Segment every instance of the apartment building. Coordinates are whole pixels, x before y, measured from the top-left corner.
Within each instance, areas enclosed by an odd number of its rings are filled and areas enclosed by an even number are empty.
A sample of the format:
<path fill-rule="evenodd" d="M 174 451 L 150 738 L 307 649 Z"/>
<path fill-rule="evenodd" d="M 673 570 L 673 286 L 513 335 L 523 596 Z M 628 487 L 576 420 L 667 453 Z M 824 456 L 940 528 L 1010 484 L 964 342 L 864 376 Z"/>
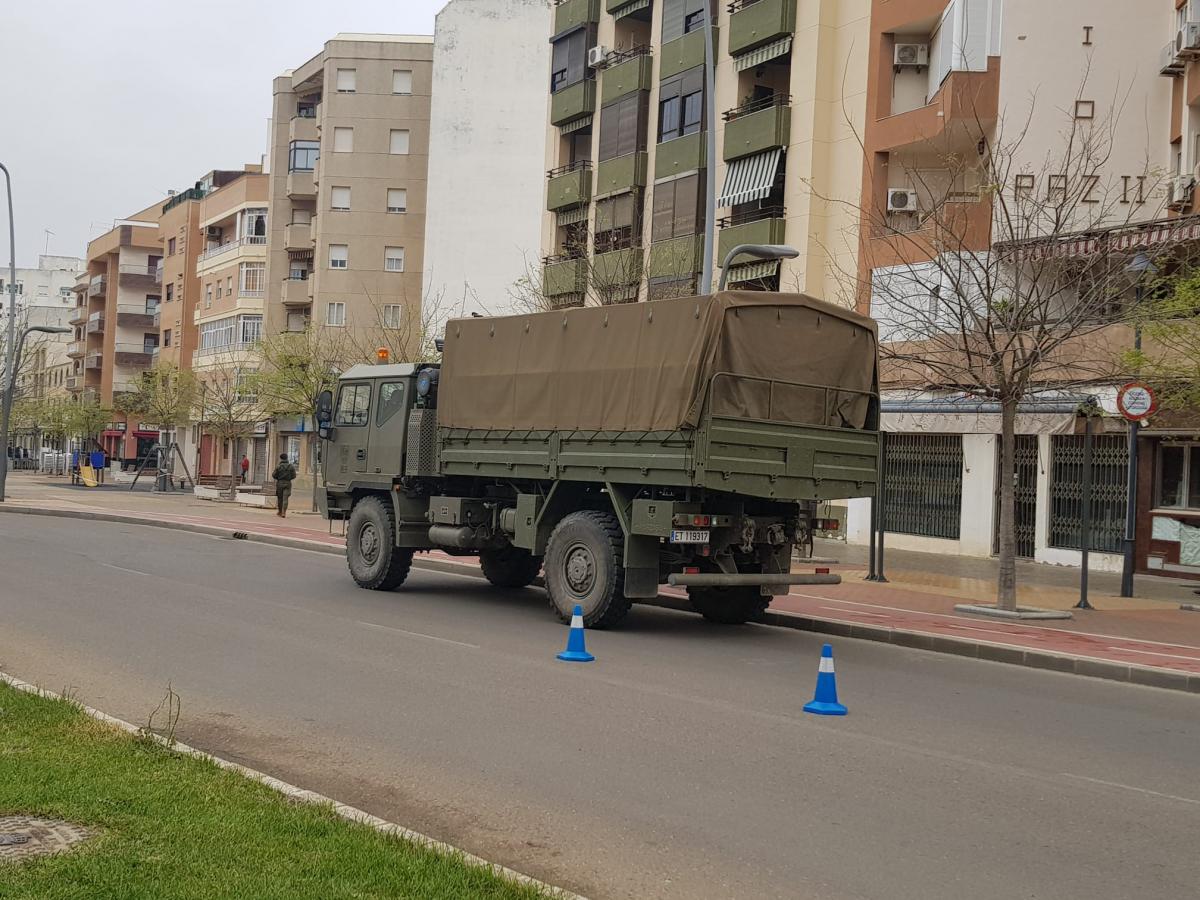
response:
<path fill-rule="evenodd" d="M 159 266 L 162 254 L 158 223 L 162 201 L 116 222 L 110 230 L 88 243 L 86 267 L 73 288 L 78 300 L 68 322 L 75 330 L 68 354 L 74 361 L 66 387 L 82 402 L 111 408 L 117 395 L 135 390 L 138 377 L 152 365 L 159 338 L 158 308 L 161 299 Z M 114 413 L 114 420 L 101 436 L 102 445 L 113 461 L 130 462 L 142 456 L 160 435 L 137 421 L 129 421 L 121 413 Z"/>
<path fill-rule="evenodd" d="M 421 298 L 433 45 L 431 37 L 371 34 L 338 34 L 313 58 L 275 79 L 269 157 L 267 290 L 265 307 L 269 331 L 301 331 L 310 325 L 350 329 L 365 340 L 380 325 L 399 329 L 417 317 Z"/>
<path fill-rule="evenodd" d="M 553 9 L 544 247 L 547 251 L 538 294 L 551 305 L 632 301 L 695 293 L 702 264 L 707 165 L 715 166 L 717 233 L 714 266 L 739 243 L 788 243 L 801 252 L 795 260 L 764 262 L 737 258 L 730 267 L 728 282 L 738 288 L 800 290 L 825 299 L 840 299 L 839 273 L 854 270 L 862 173 L 860 143 L 867 85 L 862 49 L 866 45 L 871 5 L 867 0 L 807 4 L 796 0 L 741 0 L 708 6 L 716 24 L 714 122 L 706 122 L 704 37 L 705 0 L 560 0 Z M 706 160 L 707 130 L 716 129 L 717 160 Z"/>
<path fill-rule="evenodd" d="M 970 268 L 1040 280 L 1066 300 L 1089 289 L 1097 271 L 1109 271 L 1114 311 L 1063 366 L 1064 374 L 1132 345 L 1132 329 L 1118 323 L 1117 309 L 1136 302 L 1147 272 L 1168 271 L 1199 247 L 1193 169 L 1200 160 L 1200 77 L 1194 77 L 1200 52 L 1200 4 L 1153 0 L 1132 13 L 1129 4 L 1009 0 L 872 0 L 859 255 L 858 300 L 879 322 L 883 342 L 912 339 L 901 320 L 927 299 L 932 309 L 958 287 L 950 283 L 953 271 Z M 906 380 L 885 367 L 883 426 L 887 434 L 884 513 L 889 547 L 987 557 L 997 550 L 1000 415 L 997 405 L 956 391 Z M 1080 565 L 1083 440 L 1072 403 L 1090 396 L 1104 411 L 1093 452 L 1090 563 L 1098 570 L 1121 571 L 1128 498 L 1130 436 L 1115 407 L 1121 377 L 1046 380 L 1017 412 L 1016 479 L 1017 555 L 1043 562 Z M 1197 422 L 1185 426 L 1159 417 L 1139 438 L 1137 569 L 1200 575 L 1200 552 L 1180 562 L 1188 505 L 1200 506 L 1200 491 L 1189 500 L 1186 471 Z M 847 528 L 852 540 L 867 541 L 869 505 L 852 500 Z M 1036 216 L 1014 223 L 1001 210 L 1061 210 L 1064 217 Z"/>
<path fill-rule="evenodd" d="M 544 35 L 551 0 L 449 0 L 435 20 L 427 215 L 425 235 L 424 298 L 459 316 L 474 311 L 499 313 L 510 304 L 513 287 L 540 267 L 544 169 L 545 73 L 549 64 L 549 46 Z"/>
<path fill-rule="evenodd" d="M 85 262 L 81 258 L 40 254 L 37 268 L 17 268 L 16 273 L 16 330 L 33 325 L 65 326 L 75 307 L 74 283 Z M 18 379 L 19 396 L 41 398 L 65 391 L 65 377 L 71 363 L 65 352 L 71 341 L 71 335 L 32 334 L 27 340 Z M 0 334 L 6 333 L 8 314 L 8 269 L 0 277 Z"/>

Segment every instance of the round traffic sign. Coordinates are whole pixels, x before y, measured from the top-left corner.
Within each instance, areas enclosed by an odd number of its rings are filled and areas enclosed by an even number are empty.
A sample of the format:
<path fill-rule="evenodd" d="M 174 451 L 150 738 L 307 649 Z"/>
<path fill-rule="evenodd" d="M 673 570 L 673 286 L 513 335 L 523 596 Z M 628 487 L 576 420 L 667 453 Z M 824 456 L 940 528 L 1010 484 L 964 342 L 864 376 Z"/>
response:
<path fill-rule="evenodd" d="M 1132 382 L 1121 387 L 1117 396 L 1117 407 L 1122 416 L 1131 421 L 1142 421 L 1154 413 L 1157 407 L 1157 400 L 1153 391 L 1148 385 L 1140 382 Z"/>

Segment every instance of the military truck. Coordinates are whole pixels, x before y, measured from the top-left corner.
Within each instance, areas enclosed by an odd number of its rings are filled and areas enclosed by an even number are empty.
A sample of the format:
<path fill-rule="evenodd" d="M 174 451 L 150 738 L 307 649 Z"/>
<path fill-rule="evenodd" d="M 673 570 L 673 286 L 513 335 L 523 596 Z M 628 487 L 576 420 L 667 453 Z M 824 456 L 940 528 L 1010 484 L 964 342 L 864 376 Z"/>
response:
<path fill-rule="evenodd" d="M 793 547 L 809 543 L 818 502 L 873 495 L 877 476 L 879 412 L 876 329 L 871 319 L 803 295 L 728 291 L 711 296 L 449 321 L 439 364 L 358 365 L 348 370 L 318 404 L 316 419 L 323 440 L 323 513 L 345 519 L 349 573 L 362 588 L 390 591 L 405 582 L 415 553 L 437 549 L 450 554 L 478 556 L 484 577 L 500 588 L 521 588 L 543 574 L 551 608 L 565 622 L 578 603 L 589 627 L 613 626 L 641 599 L 655 598 L 664 583 L 686 587 L 691 604 L 711 622 L 740 623 L 757 616 L 792 584 L 837 581 L 837 576 L 792 573 Z"/>

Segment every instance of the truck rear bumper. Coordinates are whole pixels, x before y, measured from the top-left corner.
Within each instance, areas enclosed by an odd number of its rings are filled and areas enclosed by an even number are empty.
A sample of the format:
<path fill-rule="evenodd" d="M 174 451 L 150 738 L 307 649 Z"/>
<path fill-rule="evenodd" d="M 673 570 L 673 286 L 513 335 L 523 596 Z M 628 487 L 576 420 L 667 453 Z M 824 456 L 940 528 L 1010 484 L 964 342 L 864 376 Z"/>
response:
<path fill-rule="evenodd" d="M 668 576 L 668 584 L 674 586 L 736 587 L 749 586 L 831 585 L 841 583 L 841 576 L 834 574 L 743 574 L 701 573 L 693 574 L 673 573 Z"/>

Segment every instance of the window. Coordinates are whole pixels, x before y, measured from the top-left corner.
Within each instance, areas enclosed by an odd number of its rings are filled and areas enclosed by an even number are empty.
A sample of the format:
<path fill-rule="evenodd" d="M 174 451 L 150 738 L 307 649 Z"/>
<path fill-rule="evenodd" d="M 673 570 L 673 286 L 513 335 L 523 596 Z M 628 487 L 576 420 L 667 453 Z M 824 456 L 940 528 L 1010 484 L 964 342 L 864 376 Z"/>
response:
<path fill-rule="evenodd" d="M 316 118 L 316 104 L 312 102 L 304 102 L 302 101 L 297 103 L 297 117 L 304 118 Z"/>
<path fill-rule="evenodd" d="M 307 280 L 309 272 L 302 261 L 294 260 L 290 262 L 289 273 L 288 280 Z"/>
<path fill-rule="evenodd" d="M 410 151 L 410 131 L 406 129 L 392 129 L 390 132 L 390 154 L 407 155 Z"/>
<path fill-rule="evenodd" d="M 387 213 L 404 213 L 407 209 L 407 189 L 387 189 Z"/>
<path fill-rule="evenodd" d="M 330 326 L 345 326 L 345 302 L 327 302 L 326 319 L 326 324 Z"/>
<path fill-rule="evenodd" d="M 403 272 L 405 259 L 404 248 L 398 247 L 387 247 L 385 250 L 385 271 L 392 272 Z"/>
<path fill-rule="evenodd" d="M 257 401 L 257 369 L 239 369 L 235 373 L 235 401 L 242 403 L 253 403 Z"/>
<path fill-rule="evenodd" d="M 590 34 L 588 29 L 581 28 L 554 41 L 552 47 L 552 57 L 551 92 L 556 92 L 584 80 L 589 71 L 586 66 L 586 53 L 590 44 L 589 40 Z"/>
<path fill-rule="evenodd" d="M 312 171 L 319 156 L 319 141 L 292 141 L 289 146 L 289 172 L 302 171 Z"/>
<path fill-rule="evenodd" d="M 147 314 L 153 315 L 157 313 L 160 304 L 161 298 L 159 295 L 146 295 L 144 308 Z"/>
<path fill-rule="evenodd" d="M 333 152 L 353 152 L 353 128 L 349 127 L 335 127 L 333 131 Z"/>
<path fill-rule="evenodd" d="M 641 199 L 633 191 L 598 201 L 596 208 L 595 233 L 594 243 L 596 253 L 600 253 L 633 247 L 640 239 Z"/>
<path fill-rule="evenodd" d="M 176 252 L 176 238 L 169 238 L 167 244 L 167 255 L 174 255 Z"/>
<path fill-rule="evenodd" d="M 1200 444 L 1168 444 L 1161 444 L 1159 456 L 1156 506 L 1162 508 L 1177 508 L 1200 509 Z"/>
<path fill-rule="evenodd" d="M 699 66 L 686 71 L 662 82 L 659 97 L 659 124 L 658 139 L 660 143 L 682 136 L 699 132 L 703 124 L 703 90 L 704 86 L 703 67 Z"/>
<path fill-rule="evenodd" d="M 636 92 L 602 108 L 600 122 L 598 160 L 603 161 L 646 149 L 646 124 L 648 116 L 648 92 Z"/>
<path fill-rule="evenodd" d="M 704 24 L 704 12 L 705 0 L 665 0 L 664 4 L 661 41 L 665 43 L 702 28 Z"/>
<path fill-rule="evenodd" d="M 652 210 L 651 240 L 655 242 L 696 234 L 701 217 L 700 208 L 699 175 L 693 174 L 670 181 L 655 183 Z"/>
<path fill-rule="evenodd" d="M 232 317 L 201 323 L 199 338 L 200 342 L 199 351 L 213 352 L 229 348 L 234 342 L 235 325 L 236 317 Z"/>
<path fill-rule="evenodd" d="M 294 465 L 299 465 L 301 449 L 301 440 L 299 436 L 288 436 L 286 440 L 286 451 L 289 461 Z"/>
<path fill-rule="evenodd" d="M 213 283 L 208 283 L 205 288 L 205 308 L 209 308 L 212 306 L 213 298 Z"/>
<path fill-rule="evenodd" d="M 267 208 L 249 208 L 242 211 L 239 215 L 240 234 L 248 239 L 248 243 L 259 244 L 266 244 Z"/>
<path fill-rule="evenodd" d="M 412 70 L 393 70 L 393 78 L 392 93 L 397 94 L 409 95 L 412 94 Z"/>
<path fill-rule="evenodd" d="M 162 347 L 167 348 L 171 347 L 172 335 L 172 329 L 165 329 L 163 333 Z"/>
<path fill-rule="evenodd" d="M 335 186 L 331 188 L 331 206 L 332 210 L 347 211 L 351 209 L 351 191 L 350 187 L 343 187 Z"/>
<path fill-rule="evenodd" d="M 371 390 L 369 384 L 349 384 L 341 386 L 335 411 L 334 422 L 335 426 L 361 426 L 367 424 L 369 417 L 370 398 Z"/>
<path fill-rule="evenodd" d="M 340 93 L 352 93 L 356 91 L 356 70 L 352 68 L 340 68 L 336 70 L 336 90 Z"/>
<path fill-rule="evenodd" d="M 215 293 L 216 299 L 220 299 L 222 296 L 222 283 L 219 278 L 215 283 Z"/>
<path fill-rule="evenodd" d="M 397 328 L 401 327 L 402 317 L 402 306 L 399 304 L 387 304 L 383 306 L 383 325 L 387 328 Z"/>
<path fill-rule="evenodd" d="M 226 279 L 226 292 L 227 296 L 233 296 L 232 275 L 228 275 Z"/>
<path fill-rule="evenodd" d="M 381 384 L 376 417 L 376 427 L 381 426 L 405 408 L 404 395 L 404 382 L 386 382 Z"/>
<path fill-rule="evenodd" d="M 257 344 L 261 338 L 263 320 L 261 315 L 244 315 L 238 317 L 238 333 L 239 343 L 246 345 Z"/>
<path fill-rule="evenodd" d="M 159 335 L 156 333 L 147 333 L 143 335 L 143 352 L 147 354 L 151 354 L 159 347 Z"/>
<path fill-rule="evenodd" d="M 311 210 L 300 208 L 293 208 L 291 216 L 291 224 L 311 224 L 313 213 Z"/>
<path fill-rule="evenodd" d="M 241 295 L 255 296 L 260 295 L 265 291 L 265 263 L 261 262 L 241 263 L 239 287 Z"/>
<path fill-rule="evenodd" d="M 348 268 L 348 245 L 343 245 L 329 244 L 330 259 L 329 264 L 330 268 L 339 268 L 343 269 Z"/>
<path fill-rule="evenodd" d="M 171 282 L 165 285 L 165 301 L 169 303 L 173 301 L 174 297 L 174 286 Z"/>

